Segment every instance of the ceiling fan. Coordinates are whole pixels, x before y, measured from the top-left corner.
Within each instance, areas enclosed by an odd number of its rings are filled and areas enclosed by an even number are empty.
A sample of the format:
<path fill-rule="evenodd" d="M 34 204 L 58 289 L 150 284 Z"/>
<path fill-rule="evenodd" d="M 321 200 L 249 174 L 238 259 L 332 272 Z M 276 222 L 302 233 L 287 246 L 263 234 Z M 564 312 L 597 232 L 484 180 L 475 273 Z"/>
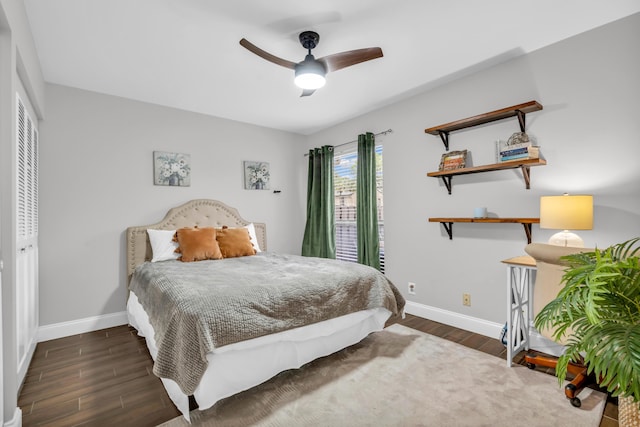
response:
<path fill-rule="evenodd" d="M 294 81 L 297 86 L 303 89 L 301 96 L 308 96 L 314 93 L 316 89 L 323 87 L 325 83 L 325 76 L 327 72 L 335 71 L 363 62 L 378 58 L 384 56 L 381 48 L 377 47 L 360 49 L 342 52 L 315 59 L 311 52 L 319 43 L 319 34 L 313 31 L 305 31 L 299 34 L 300 42 L 304 48 L 308 50 L 308 53 L 303 61 L 297 63 L 280 58 L 265 51 L 259 48 L 244 38 L 241 39 L 239 43 L 248 50 L 268 61 L 295 71 L 295 77 Z"/>

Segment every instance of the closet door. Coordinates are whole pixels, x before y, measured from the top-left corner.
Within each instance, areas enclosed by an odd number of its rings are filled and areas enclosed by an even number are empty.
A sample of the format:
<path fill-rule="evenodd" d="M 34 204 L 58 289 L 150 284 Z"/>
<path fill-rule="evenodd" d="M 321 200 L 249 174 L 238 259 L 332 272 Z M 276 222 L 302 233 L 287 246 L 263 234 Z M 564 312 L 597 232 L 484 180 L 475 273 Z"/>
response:
<path fill-rule="evenodd" d="M 38 192 L 38 134 L 35 123 L 31 118 L 27 109 L 21 98 L 17 94 L 17 113 L 16 206 L 17 210 L 16 221 L 16 310 L 17 354 L 19 381 L 23 379 L 26 372 L 35 347 L 38 322 Z"/>

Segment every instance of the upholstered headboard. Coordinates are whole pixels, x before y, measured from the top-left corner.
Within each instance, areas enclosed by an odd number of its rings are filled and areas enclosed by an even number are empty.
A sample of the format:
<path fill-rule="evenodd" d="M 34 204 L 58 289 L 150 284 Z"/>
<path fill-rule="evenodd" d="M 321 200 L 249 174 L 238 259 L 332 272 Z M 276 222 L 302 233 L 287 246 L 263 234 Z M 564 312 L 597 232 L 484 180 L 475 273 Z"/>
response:
<path fill-rule="evenodd" d="M 152 253 L 148 236 L 147 229 L 157 229 L 172 230 L 184 227 L 205 227 L 209 226 L 217 227 L 227 226 L 238 227 L 247 225 L 251 222 L 242 218 L 237 210 L 219 201 L 206 199 L 196 199 L 169 210 L 165 216 L 160 222 L 148 225 L 127 227 L 127 277 L 129 281 L 136 267 L 152 258 Z M 254 223 L 257 239 L 261 250 L 266 250 L 266 225 L 262 223 Z"/>

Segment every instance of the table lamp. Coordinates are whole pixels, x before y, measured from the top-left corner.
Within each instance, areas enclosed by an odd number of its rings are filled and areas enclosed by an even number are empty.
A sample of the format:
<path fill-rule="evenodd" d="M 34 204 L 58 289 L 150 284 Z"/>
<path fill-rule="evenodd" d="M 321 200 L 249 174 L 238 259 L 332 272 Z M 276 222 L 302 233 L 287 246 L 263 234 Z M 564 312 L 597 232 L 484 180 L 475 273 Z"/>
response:
<path fill-rule="evenodd" d="M 547 229 L 557 229 L 564 230 L 551 236 L 548 242 L 550 244 L 559 246 L 584 247 L 584 241 L 576 234 L 568 230 L 589 230 L 593 228 L 593 196 L 589 195 L 570 195 L 566 194 L 559 196 L 542 196 L 540 199 L 540 228 Z"/>

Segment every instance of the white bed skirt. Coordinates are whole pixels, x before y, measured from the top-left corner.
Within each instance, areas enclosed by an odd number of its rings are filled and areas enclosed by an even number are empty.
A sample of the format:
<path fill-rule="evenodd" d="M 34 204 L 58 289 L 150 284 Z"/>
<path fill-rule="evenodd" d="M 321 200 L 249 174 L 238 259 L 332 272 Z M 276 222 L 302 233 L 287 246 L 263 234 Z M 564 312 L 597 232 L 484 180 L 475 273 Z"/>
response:
<path fill-rule="evenodd" d="M 225 346 L 215 350 L 207 355 L 208 366 L 199 385 L 194 393 L 194 397 L 201 410 L 208 409 L 220 400 L 260 384 L 284 370 L 298 368 L 314 359 L 328 355 L 360 341 L 372 332 L 382 330 L 391 313 L 382 307 L 358 312 L 310 325 Z M 157 352 L 154 331 L 145 312 L 134 293 L 130 292 L 127 308 L 129 322 L 145 339 L 152 358 L 155 362 Z M 187 420 L 189 420 L 189 409 L 188 396 L 184 394 L 176 383 L 169 379 L 161 379 L 168 395 Z"/>

